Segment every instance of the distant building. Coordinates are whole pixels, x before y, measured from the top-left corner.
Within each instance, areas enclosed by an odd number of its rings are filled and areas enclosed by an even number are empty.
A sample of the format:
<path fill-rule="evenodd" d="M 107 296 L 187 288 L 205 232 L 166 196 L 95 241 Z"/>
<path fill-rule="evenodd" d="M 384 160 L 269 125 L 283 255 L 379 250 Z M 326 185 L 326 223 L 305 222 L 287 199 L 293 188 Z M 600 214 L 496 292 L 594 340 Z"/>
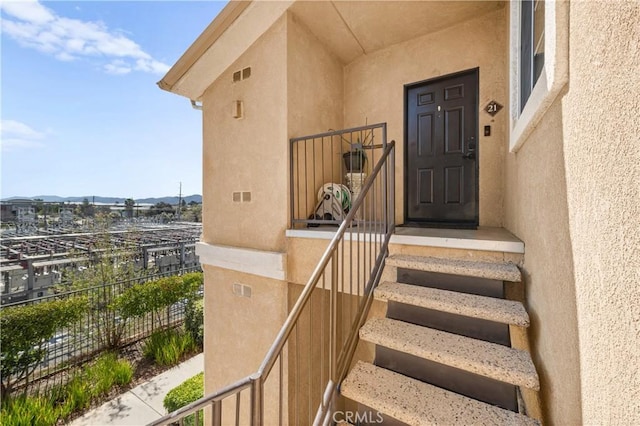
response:
<path fill-rule="evenodd" d="M 1 215 L 0 220 L 3 222 L 14 222 L 19 221 L 34 222 L 36 216 L 35 205 L 35 201 L 31 199 L 13 199 L 11 200 L 0 203 L 1 207 Z"/>

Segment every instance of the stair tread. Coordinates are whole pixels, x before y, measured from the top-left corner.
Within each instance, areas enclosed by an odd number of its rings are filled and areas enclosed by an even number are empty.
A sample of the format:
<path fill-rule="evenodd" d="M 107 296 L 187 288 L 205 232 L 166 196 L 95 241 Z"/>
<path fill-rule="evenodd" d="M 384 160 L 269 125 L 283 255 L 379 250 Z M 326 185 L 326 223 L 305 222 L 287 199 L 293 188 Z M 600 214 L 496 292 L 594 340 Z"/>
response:
<path fill-rule="evenodd" d="M 341 385 L 342 395 L 410 425 L 449 425 L 454 424 L 477 425 L 539 425 L 537 421 L 529 417 L 472 399 L 364 362 L 358 361 Z"/>
<path fill-rule="evenodd" d="M 372 318 L 360 329 L 360 338 L 369 342 L 435 362 L 480 375 L 496 380 L 539 391 L 539 378 L 530 356 L 528 352 L 488 342 L 387 318 Z"/>
<path fill-rule="evenodd" d="M 448 274 L 468 276 L 505 281 L 517 282 L 521 281 L 521 272 L 515 264 L 508 262 L 493 262 L 459 259 L 454 259 L 418 256 L 412 255 L 394 254 L 386 258 L 386 264 L 392 266 L 423 271 Z"/>
<path fill-rule="evenodd" d="M 475 295 L 394 282 L 384 282 L 375 289 L 375 297 L 384 300 L 390 300 L 402 303 L 459 315 L 523 327 L 529 327 L 529 317 L 522 303 L 515 301 Z"/>

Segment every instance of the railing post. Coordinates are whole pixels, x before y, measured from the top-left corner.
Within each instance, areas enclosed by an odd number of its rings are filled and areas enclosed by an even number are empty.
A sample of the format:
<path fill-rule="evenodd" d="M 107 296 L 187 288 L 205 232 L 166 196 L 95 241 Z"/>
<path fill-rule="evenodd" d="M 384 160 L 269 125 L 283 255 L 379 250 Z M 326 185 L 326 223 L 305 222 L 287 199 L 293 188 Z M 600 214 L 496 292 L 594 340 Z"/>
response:
<path fill-rule="evenodd" d="M 254 426 L 261 426 L 263 423 L 263 380 L 261 376 L 253 376 L 251 379 L 252 383 L 250 388 L 251 394 L 251 403 L 250 424 Z"/>
<path fill-rule="evenodd" d="M 338 316 L 337 310 L 338 294 L 338 261 L 337 250 L 335 250 L 331 258 L 331 276 L 330 299 L 330 322 L 329 363 L 329 374 L 330 380 L 335 381 L 337 377 L 337 330 L 338 326 L 337 322 Z"/>
<path fill-rule="evenodd" d="M 289 169 L 290 178 L 289 182 L 289 186 L 290 194 L 289 192 L 290 214 L 290 223 L 289 225 L 292 230 L 294 228 L 295 212 L 295 200 L 294 175 L 294 141 L 290 138 L 289 145 L 290 162 Z"/>
<path fill-rule="evenodd" d="M 222 402 L 221 400 L 217 400 L 212 403 L 212 425 L 215 426 L 221 426 L 222 422 Z"/>
<path fill-rule="evenodd" d="M 395 140 L 394 145 L 391 150 L 390 155 L 391 174 L 390 191 L 390 207 L 391 211 L 390 214 L 391 222 L 391 226 L 394 227 L 395 225 Z"/>

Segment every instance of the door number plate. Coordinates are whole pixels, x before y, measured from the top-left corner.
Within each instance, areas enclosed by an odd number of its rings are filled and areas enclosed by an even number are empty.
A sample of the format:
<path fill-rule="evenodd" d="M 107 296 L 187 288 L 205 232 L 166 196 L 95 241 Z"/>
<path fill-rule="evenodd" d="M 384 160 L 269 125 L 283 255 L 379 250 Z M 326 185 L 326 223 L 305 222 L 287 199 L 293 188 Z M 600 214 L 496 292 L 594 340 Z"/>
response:
<path fill-rule="evenodd" d="M 495 101 L 492 101 L 486 106 L 485 111 L 492 116 L 494 116 L 504 107 Z"/>

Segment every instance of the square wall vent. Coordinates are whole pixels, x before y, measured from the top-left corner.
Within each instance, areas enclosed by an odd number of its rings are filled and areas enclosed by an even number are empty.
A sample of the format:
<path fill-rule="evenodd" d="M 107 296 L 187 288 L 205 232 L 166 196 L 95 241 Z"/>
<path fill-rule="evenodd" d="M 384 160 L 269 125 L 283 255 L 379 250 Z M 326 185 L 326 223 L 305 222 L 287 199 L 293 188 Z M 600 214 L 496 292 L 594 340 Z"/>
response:
<path fill-rule="evenodd" d="M 251 298 L 252 294 L 252 290 L 251 286 L 243 284 L 238 283 L 234 283 L 233 286 L 233 294 L 237 296 L 242 297 Z"/>
<path fill-rule="evenodd" d="M 251 67 L 246 67 L 241 70 L 235 71 L 232 76 L 232 80 L 234 83 L 237 82 L 247 79 L 251 76 L 252 72 Z"/>

